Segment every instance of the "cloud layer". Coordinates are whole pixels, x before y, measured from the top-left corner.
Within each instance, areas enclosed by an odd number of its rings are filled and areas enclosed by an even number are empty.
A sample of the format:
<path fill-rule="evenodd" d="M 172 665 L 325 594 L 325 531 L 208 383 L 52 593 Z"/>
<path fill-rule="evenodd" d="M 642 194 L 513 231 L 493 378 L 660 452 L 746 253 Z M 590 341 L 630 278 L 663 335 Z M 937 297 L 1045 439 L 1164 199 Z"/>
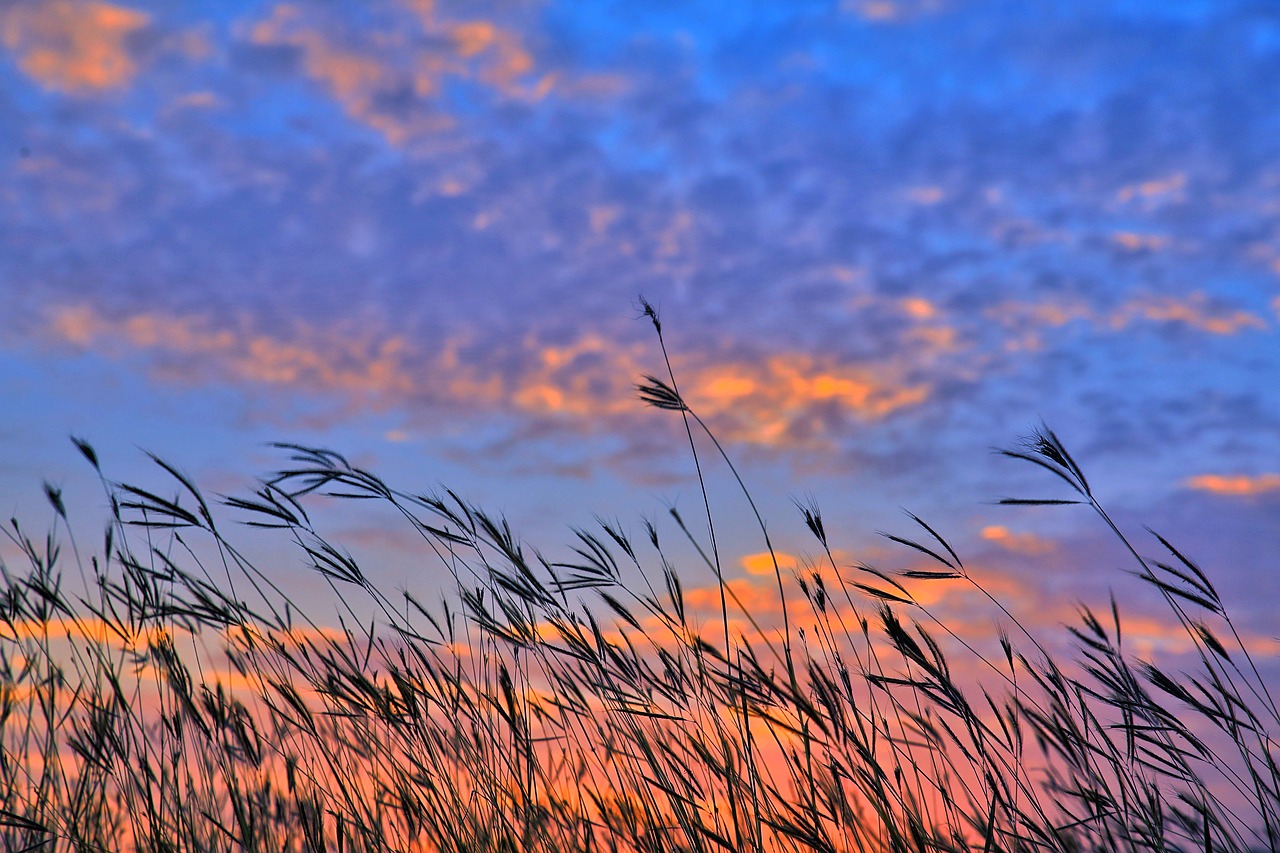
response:
<path fill-rule="evenodd" d="M 338 431 L 370 424 L 407 445 L 422 443 L 461 465 L 590 478 L 589 458 L 625 483 L 650 484 L 684 452 L 636 403 L 633 385 L 644 373 L 666 375 L 657 343 L 634 307 L 640 293 L 659 306 L 682 394 L 734 452 L 782 478 L 806 475 L 834 484 L 875 482 L 892 494 L 989 497 L 999 489 L 984 453 L 1042 416 L 1063 432 L 1125 507 L 1272 499 L 1280 435 L 1280 342 L 1280 113 L 1269 82 L 1280 78 L 1280 15 L 1254 3 L 1079 3 L 1056 15 L 969 2 L 805 2 L 778 7 L 701 1 L 679 5 L 463 2 L 247 3 L 215 8 L 57 0 L 0 9 L 0 158 L 0 331 L 29 435 L 64 434 L 37 376 L 79 359 L 169 392 L 268 398 L 272 427 Z M 1010 523 L 985 525 L 972 542 L 1023 556 L 1051 553 L 1049 544 Z M 236 428 L 168 411 L 147 414 L 199 439 Z M 68 402 L 101 390 L 60 388 Z"/>

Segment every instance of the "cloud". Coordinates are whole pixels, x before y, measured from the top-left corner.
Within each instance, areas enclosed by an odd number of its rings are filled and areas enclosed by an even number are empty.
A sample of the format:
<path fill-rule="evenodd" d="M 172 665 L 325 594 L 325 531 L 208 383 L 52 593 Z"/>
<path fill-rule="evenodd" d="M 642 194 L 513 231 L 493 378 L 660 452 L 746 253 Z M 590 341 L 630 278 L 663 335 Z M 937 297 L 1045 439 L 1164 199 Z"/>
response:
<path fill-rule="evenodd" d="M 1100 330 L 1121 331 L 1132 325 L 1147 323 L 1168 326 L 1178 326 L 1215 335 L 1229 336 L 1252 330 L 1267 330 L 1268 324 L 1262 317 L 1209 297 L 1202 292 L 1194 292 L 1185 297 L 1139 294 L 1110 310 L 1100 309 L 1081 299 L 1034 302 L 1003 301 L 986 309 L 986 314 L 1027 339 L 1038 339 L 1036 329 L 1062 327 L 1076 321 L 1083 321 Z M 1137 235 L 1132 235 L 1134 242 L 1132 248 L 1154 248 Z"/>
<path fill-rule="evenodd" d="M 861 571 L 837 558 L 838 567 L 805 564 L 797 576 L 794 565 L 783 565 L 786 622 L 793 633 L 802 631 L 811 638 L 832 632 L 855 636 L 864 617 L 877 624 L 876 609 L 885 602 L 867 589 L 878 590 L 910 600 L 892 604 L 904 618 L 919 620 L 931 630 L 945 624 L 945 633 L 978 645 L 995 639 L 994 624 L 1009 617 L 991 602 L 990 595 L 1009 607 L 1028 629 L 1039 635 L 1071 619 L 1075 612 L 1034 583 L 1023 582 L 1010 573 L 986 567 L 970 567 L 969 579 L 911 579 L 899 576 L 900 589 L 867 572 Z M 767 554 L 748 555 L 750 575 L 725 582 L 725 596 L 732 634 L 741 634 L 754 642 L 757 638 L 776 639 L 783 624 L 784 599 L 780 595 Z M 684 597 L 686 608 L 706 637 L 722 631 L 720 586 L 716 585 L 685 585 Z M 937 570 L 937 563 L 913 564 L 912 569 Z"/>
<path fill-rule="evenodd" d="M 1161 178 L 1155 178 L 1121 187 L 1115 194 L 1115 200 L 1123 204 L 1130 203 L 1139 203 L 1143 208 L 1152 209 L 1164 204 L 1179 202 L 1184 199 L 1188 176 L 1183 172 L 1177 172 Z"/>
<path fill-rule="evenodd" d="M 1028 555 L 1037 555 L 1049 553 L 1055 549 L 1056 544 L 1031 533 L 1016 533 L 1011 531 L 1003 525 L 991 525 L 984 527 L 981 531 L 982 538 L 995 543 L 1006 550 L 1016 553 Z"/>
<path fill-rule="evenodd" d="M 1126 232 L 1117 232 L 1111 236 L 1113 241 L 1122 248 L 1130 252 L 1157 251 L 1170 246 L 1170 240 L 1167 236 Z"/>
<path fill-rule="evenodd" d="M 83 2 L 79 0 L 52 0 L 41 3 L 17 3 L 0 12 L 0 40 L 15 53 L 22 71 L 48 89 L 79 94 L 94 93 L 126 86 L 138 72 L 138 67 L 128 48 L 128 36 L 146 27 L 151 18 L 145 13 L 103 2 Z"/>
<path fill-rule="evenodd" d="M 943 12 L 946 5 L 942 0 L 842 0 L 840 7 L 842 11 L 853 14 L 866 21 L 881 24 L 909 22 L 918 18 Z"/>
<path fill-rule="evenodd" d="M 447 339 L 433 351 L 414 346 L 406 336 L 338 323 L 325 329 L 296 319 L 287 330 L 265 332 L 248 324 L 222 325 L 201 316 L 147 311 L 112 318 L 83 303 L 52 308 L 45 329 L 52 340 L 118 357 L 143 356 L 159 378 L 188 385 L 222 381 L 286 388 L 301 394 L 322 394 L 344 399 L 349 413 L 363 406 L 406 408 L 415 420 L 431 421 L 432 406 L 454 406 L 480 416 L 507 413 L 554 418 L 564 425 L 630 416 L 639 411 L 632 384 L 645 372 L 645 346 L 620 344 L 589 331 L 561 344 L 544 344 L 531 336 L 514 348 L 496 353 L 464 336 Z M 797 352 L 776 351 L 753 358 L 746 355 L 677 360 L 682 394 L 722 439 L 785 449 L 831 445 L 845 421 L 875 422 L 927 400 L 928 383 L 902 381 L 903 366 L 890 363 L 865 365 Z"/>
<path fill-rule="evenodd" d="M 766 551 L 744 555 L 740 561 L 742 568 L 751 575 L 774 577 L 775 567 L 785 572 L 794 572 L 798 564 L 797 556 L 781 552 L 771 553 Z"/>
<path fill-rule="evenodd" d="M 86 304 L 60 307 L 50 311 L 49 330 L 56 339 L 84 348 L 101 348 L 110 353 L 128 355 L 137 352 L 154 355 L 158 371 L 164 378 L 192 381 L 226 380 L 295 387 L 299 390 L 327 390 L 367 401 L 412 393 L 415 383 L 401 361 L 406 342 L 397 336 L 375 341 L 369 333 L 327 334 L 300 322 L 293 338 L 230 328 L 219 328 L 197 316 L 179 316 L 156 312 L 143 312 L 115 319 L 101 315 Z"/>
<path fill-rule="evenodd" d="M 392 145 L 401 146 L 413 139 L 451 129 L 456 121 L 448 111 L 445 87 L 452 83 L 476 85 L 505 99 L 535 101 L 547 95 L 558 84 L 557 74 L 539 70 L 520 33 L 487 20 L 441 20 L 432 5 L 411 5 L 416 25 L 401 19 L 393 26 L 348 30 L 303 5 L 280 3 L 248 29 L 248 42 L 259 47 L 288 47 L 298 50 L 304 74 L 319 84 L 352 118 L 380 132 Z"/>
<path fill-rule="evenodd" d="M 1268 328 L 1266 321 L 1252 313 L 1215 304 L 1202 293 L 1197 292 L 1184 299 L 1152 295 L 1139 297 L 1127 303 L 1111 315 L 1109 322 L 1113 329 L 1122 329 L 1132 322 L 1143 321 L 1165 324 L 1180 324 L 1193 329 L 1217 335 L 1234 335 L 1246 330 L 1260 330 Z"/>
<path fill-rule="evenodd" d="M 912 317 L 921 320 L 933 319 L 938 315 L 938 307 L 930 300 L 917 296 L 905 297 L 900 301 L 904 311 Z"/>
<path fill-rule="evenodd" d="M 1251 475 L 1236 475 L 1204 474 L 1191 477 L 1186 480 L 1186 485 L 1190 488 L 1228 496 L 1253 496 L 1269 492 L 1280 490 L 1280 474 L 1274 473 Z"/>
<path fill-rule="evenodd" d="M 741 612 L 755 617 L 778 616 L 784 611 L 776 585 L 745 578 L 725 580 L 726 593 L 731 607 L 731 622 L 735 606 Z M 720 586 L 701 586 L 686 589 L 682 595 L 687 609 L 709 616 L 720 612 L 721 596 Z"/>
<path fill-rule="evenodd" d="M 544 93 L 551 84 L 550 78 L 545 78 L 532 90 L 525 91 L 514 88 L 518 80 L 534 72 L 533 58 L 523 46 L 521 37 L 513 31 L 501 28 L 489 21 L 470 21 L 451 25 L 448 29 L 459 57 L 464 60 L 483 60 L 476 73 L 479 78 L 501 90 L 509 93 L 532 94 Z"/>
<path fill-rule="evenodd" d="M 227 646 L 243 649 L 292 650 L 350 645 L 356 640 L 350 629 L 342 629 L 330 626 L 303 626 L 297 625 L 282 629 L 246 622 L 220 630 L 221 639 Z"/>
<path fill-rule="evenodd" d="M 846 417 L 864 421 L 880 420 L 902 409 L 920 405 L 929 397 L 930 387 L 927 383 L 903 381 L 903 366 L 890 364 L 863 366 L 807 354 L 780 352 L 759 361 L 739 361 L 710 365 L 694 370 L 683 395 L 690 404 L 728 429 L 730 437 L 760 445 L 815 445 L 829 439 Z"/>
<path fill-rule="evenodd" d="M 66 640 L 106 645 L 111 644 L 129 646 L 155 642 L 168 634 L 167 629 L 159 627 L 145 627 L 128 636 L 121 636 L 120 630 L 133 630 L 131 625 L 113 623 L 97 618 L 57 618 L 42 620 L 15 620 L 4 625 L 4 640 L 17 643 L 34 639 Z"/>
<path fill-rule="evenodd" d="M 286 46 L 295 48 L 300 52 L 302 69 L 307 76 L 321 85 L 349 116 L 383 134 L 391 144 L 402 144 L 411 135 L 447 128 L 452 122 L 447 116 L 409 107 L 405 103 L 394 104 L 388 97 L 399 89 L 418 101 L 435 92 L 435 80 L 429 75 L 417 76 L 388 63 L 386 56 L 367 46 L 351 47 L 340 44 L 305 17 L 302 7 L 290 4 L 276 5 L 269 17 L 254 24 L 249 33 L 249 41 L 256 46 Z"/>
<path fill-rule="evenodd" d="M 1138 657 L 1149 660 L 1160 654 L 1189 655 L 1196 647 L 1196 643 L 1186 627 L 1171 619 L 1161 619 L 1140 615 L 1122 615 L 1121 624 L 1123 641 L 1128 649 Z M 1251 656 L 1270 658 L 1280 656 L 1280 639 L 1254 633 L 1244 633 L 1238 640 Z M 1226 643 L 1228 652 L 1236 651 L 1227 636 L 1219 638 Z"/>

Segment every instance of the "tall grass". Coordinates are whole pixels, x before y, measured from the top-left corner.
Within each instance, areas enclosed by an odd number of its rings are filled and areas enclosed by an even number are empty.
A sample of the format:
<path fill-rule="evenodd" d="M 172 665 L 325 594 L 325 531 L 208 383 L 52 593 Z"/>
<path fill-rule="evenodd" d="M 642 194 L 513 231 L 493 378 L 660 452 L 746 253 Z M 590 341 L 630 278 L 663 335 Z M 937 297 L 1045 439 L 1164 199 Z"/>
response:
<path fill-rule="evenodd" d="M 1063 659 L 973 576 L 950 543 L 914 515 L 914 534 L 888 536 L 929 567 L 892 572 L 841 561 L 818 506 L 797 506 L 820 560 L 784 573 L 748 489 L 741 488 L 775 563 L 774 621 L 727 578 L 710 502 L 703 518 L 645 522 L 638 541 L 613 522 L 575 531 L 566 559 L 552 560 L 523 544 L 505 522 L 455 494 L 400 491 L 331 450 L 280 444 L 288 461 L 248 496 L 211 501 L 174 465 L 154 459 L 169 484 L 162 489 L 110 481 L 88 443 L 76 444 L 101 478 L 113 512 L 102 543 L 81 551 L 58 490 L 45 489 L 58 520 L 38 537 L 13 521 L 4 529 L 26 565 L 5 564 L 0 623 L 0 846 L 7 850 L 833 851 L 1280 850 L 1280 782 L 1275 741 L 1280 715 L 1268 687 L 1207 574 L 1158 533 L 1159 559 L 1146 557 L 1110 517 L 1058 437 L 1043 427 L 1004 455 L 1041 467 L 1069 496 L 1010 504 L 1082 504 L 1109 529 L 1193 650 L 1195 668 L 1175 674 L 1125 649 L 1118 605 L 1102 615 L 1083 607 L 1070 633 L 1076 653 Z M 355 557 L 326 539 L 307 509 L 326 497 L 383 504 L 420 538 L 424 559 L 452 577 L 452 591 L 438 602 L 377 588 Z M 310 615 L 235 543 L 244 524 L 269 529 L 305 559 L 332 592 L 333 612 Z M 966 584 L 1004 613 L 996 654 L 982 651 L 912 594 L 922 584 Z M 741 485 L 731 460 L 682 394 L 667 361 L 665 378 L 645 377 L 637 391 L 644 402 L 682 418 L 700 483 L 715 460 Z M 711 571 L 712 594 L 686 587 L 690 556 Z M 643 306 L 662 342 L 660 318 Z"/>

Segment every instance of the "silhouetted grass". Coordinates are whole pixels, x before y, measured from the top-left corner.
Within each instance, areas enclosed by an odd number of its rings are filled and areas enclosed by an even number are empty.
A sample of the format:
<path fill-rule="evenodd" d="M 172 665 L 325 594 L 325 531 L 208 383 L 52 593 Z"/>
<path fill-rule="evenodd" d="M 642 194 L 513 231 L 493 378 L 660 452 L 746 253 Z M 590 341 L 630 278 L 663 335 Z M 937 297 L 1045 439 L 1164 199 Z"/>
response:
<path fill-rule="evenodd" d="M 1005 501 L 1022 504 L 1082 504 L 1110 529 L 1194 650 L 1195 670 L 1173 673 L 1124 649 L 1119 607 L 1101 615 L 1084 608 L 1070 632 L 1079 654 L 1064 661 L 971 575 L 956 550 L 925 521 L 911 515 L 914 534 L 888 536 L 931 566 L 893 573 L 838 561 L 820 508 L 801 503 L 798 514 L 824 558 L 788 577 L 774 560 L 780 625 L 766 624 L 726 578 L 709 502 L 704 536 L 676 512 L 635 542 L 615 523 L 575 532 L 568 559 L 552 560 L 521 543 L 505 521 L 455 495 L 402 492 L 330 450 L 280 444 L 289 461 L 251 495 L 210 502 L 178 468 L 155 458 L 170 483 L 163 491 L 107 480 L 90 445 L 76 444 L 100 476 L 114 511 L 101 544 L 81 552 L 57 489 L 45 489 L 59 519 L 51 533 L 33 536 L 13 520 L 5 530 L 26 566 L 5 565 L 0 629 L 0 846 L 7 850 L 871 851 L 1275 850 L 1280 827 L 1277 706 L 1206 573 L 1159 534 L 1160 560 L 1145 558 L 1115 524 L 1056 435 L 1043 427 L 1005 455 L 1039 466 L 1069 489 L 1069 499 Z M 421 538 L 423 558 L 452 576 L 454 590 L 437 603 L 379 589 L 350 554 L 324 538 L 306 508 L 324 496 L 381 502 Z M 243 523 L 267 529 L 297 550 L 332 591 L 333 613 L 309 615 L 235 544 Z M 918 582 L 973 586 L 1008 618 L 995 656 L 978 651 L 913 596 Z M 683 418 L 700 482 L 700 433 L 742 484 L 729 458 L 680 392 L 668 362 L 665 379 L 644 377 L 639 397 Z M 716 579 L 713 605 L 693 600 L 676 552 L 702 560 Z M 766 525 L 741 486 L 771 554 Z M 662 341 L 658 314 L 643 306 Z"/>

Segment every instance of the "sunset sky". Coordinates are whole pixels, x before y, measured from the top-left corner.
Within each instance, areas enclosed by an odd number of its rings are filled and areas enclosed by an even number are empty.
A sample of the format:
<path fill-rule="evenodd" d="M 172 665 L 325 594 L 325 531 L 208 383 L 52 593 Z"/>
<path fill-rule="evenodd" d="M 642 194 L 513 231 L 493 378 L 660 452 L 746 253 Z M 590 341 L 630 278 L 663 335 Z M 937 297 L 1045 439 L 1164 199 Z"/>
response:
<path fill-rule="evenodd" d="M 1114 514 L 1152 554 L 1142 523 L 1166 534 L 1213 575 L 1257 648 L 1276 655 L 1280 477 L 1280 6 L 1255 0 L 1027 4 L 957 0 L 562 2 L 556 0 L 172 3 L 4 0 L 0 17 L 0 513 L 41 531 L 52 519 L 40 482 L 61 486 L 94 540 L 107 513 L 96 480 L 67 437 L 90 440 L 111 477 L 157 483 L 142 449 L 176 462 L 212 493 L 242 493 L 281 460 L 269 440 L 332 446 L 409 491 L 450 488 L 510 518 L 528 540 L 551 553 L 596 512 L 634 531 L 671 504 L 696 519 L 701 500 L 679 417 L 640 405 L 633 383 L 664 368 L 655 335 L 636 307 L 641 294 L 659 308 L 682 392 L 734 455 L 786 554 L 812 552 L 791 499 L 815 498 L 843 555 L 896 569 L 912 561 L 874 533 L 910 531 L 903 507 L 930 520 L 1033 621 L 1063 622 L 1077 597 L 1098 605 L 1133 566 L 1095 518 L 1080 510 L 994 507 L 1000 496 L 1063 497 L 1050 476 L 991 454 L 1043 420 L 1065 440 Z M 385 558 L 379 581 L 422 589 L 408 534 L 363 511 L 338 520 L 334 538 Z M 711 468 L 735 574 L 752 581 L 762 543 L 720 468 Z"/>

